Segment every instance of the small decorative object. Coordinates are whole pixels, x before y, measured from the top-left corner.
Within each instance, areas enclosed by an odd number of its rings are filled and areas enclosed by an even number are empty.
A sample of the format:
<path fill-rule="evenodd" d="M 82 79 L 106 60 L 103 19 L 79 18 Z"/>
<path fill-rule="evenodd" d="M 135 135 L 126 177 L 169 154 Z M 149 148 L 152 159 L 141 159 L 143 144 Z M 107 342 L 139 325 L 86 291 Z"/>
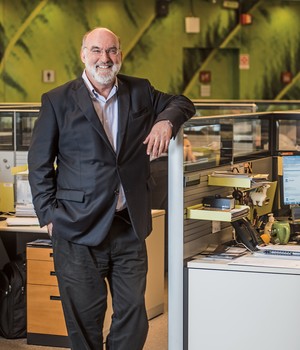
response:
<path fill-rule="evenodd" d="M 265 184 L 261 186 L 257 188 L 256 188 L 249 193 L 251 194 L 249 194 L 253 204 L 254 205 L 261 206 L 259 207 L 263 206 L 265 199 L 266 201 L 267 195 L 267 189 L 271 186 L 267 184 Z"/>

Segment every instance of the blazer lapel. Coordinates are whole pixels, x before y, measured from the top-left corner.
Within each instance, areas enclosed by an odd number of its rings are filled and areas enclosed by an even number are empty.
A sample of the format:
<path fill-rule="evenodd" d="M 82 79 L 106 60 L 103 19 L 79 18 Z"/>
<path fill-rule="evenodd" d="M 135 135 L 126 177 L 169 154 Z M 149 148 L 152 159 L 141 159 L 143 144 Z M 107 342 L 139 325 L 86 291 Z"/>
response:
<path fill-rule="evenodd" d="M 89 94 L 89 92 L 84 83 L 82 81 L 82 83 L 76 91 L 76 96 L 75 100 L 76 100 L 80 108 L 86 117 L 95 129 L 103 139 L 109 147 L 114 153 L 114 151 L 108 139 L 104 129 L 94 108 L 93 103 Z"/>
<path fill-rule="evenodd" d="M 118 129 L 117 150 L 117 154 L 118 152 L 119 154 L 126 130 L 128 120 L 129 110 L 129 102 L 130 100 L 129 95 L 129 91 L 126 85 L 119 79 L 118 82 Z"/>

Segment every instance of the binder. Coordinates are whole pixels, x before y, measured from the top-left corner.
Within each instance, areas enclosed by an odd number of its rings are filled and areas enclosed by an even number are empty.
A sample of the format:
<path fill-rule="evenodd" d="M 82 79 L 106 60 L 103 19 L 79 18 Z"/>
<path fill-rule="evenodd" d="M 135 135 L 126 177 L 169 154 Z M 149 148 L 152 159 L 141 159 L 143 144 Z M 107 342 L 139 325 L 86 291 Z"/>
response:
<path fill-rule="evenodd" d="M 13 183 L 8 182 L 0 182 L 0 212 L 5 213 L 15 212 L 14 203 L 14 190 Z"/>

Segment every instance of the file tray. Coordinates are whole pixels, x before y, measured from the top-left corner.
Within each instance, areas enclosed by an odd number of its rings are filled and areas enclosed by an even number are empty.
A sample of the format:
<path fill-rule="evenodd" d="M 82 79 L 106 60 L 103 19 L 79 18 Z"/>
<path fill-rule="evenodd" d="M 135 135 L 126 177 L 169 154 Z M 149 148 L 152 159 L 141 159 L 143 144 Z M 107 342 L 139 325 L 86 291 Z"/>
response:
<path fill-rule="evenodd" d="M 205 220 L 220 221 L 229 222 L 237 220 L 248 215 L 250 207 L 243 205 L 236 205 L 234 209 L 222 209 L 224 210 L 213 208 L 208 208 L 203 206 L 203 204 L 198 204 L 193 206 L 187 207 L 187 214 L 186 218 L 189 219 Z"/>
<path fill-rule="evenodd" d="M 237 175 L 227 176 L 220 176 L 208 175 L 208 185 L 216 186 L 233 187 L 247 188 L 251 188 L 252 180 L 249 176 L 241 176 Z"/>

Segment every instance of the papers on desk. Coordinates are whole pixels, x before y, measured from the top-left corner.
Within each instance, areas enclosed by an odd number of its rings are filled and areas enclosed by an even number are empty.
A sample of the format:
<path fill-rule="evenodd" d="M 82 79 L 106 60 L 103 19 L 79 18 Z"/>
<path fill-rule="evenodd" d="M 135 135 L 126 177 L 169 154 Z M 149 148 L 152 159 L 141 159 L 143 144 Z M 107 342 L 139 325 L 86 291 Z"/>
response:
<path fill-rule="evenodd" d="M 259 266 L 283 268 L 300 268 L 300 245 L 269 245 L 267 246 L 257 246 L 258 250 L 251 255 L 245 256 L 237 259 L 229 263 L 233 265 L 238 265 Z"/>
<path fill-rule="evenodd" d="M 6 219 L 6 222 L 8 226 L 35 226 L 39 225 L 39 221 L 38 221 L 37 217 L 10 217 Z"/>
<path fill-rule="evenodd" d="M 193 257 L 193 259 L 198 259 L 219 260 L 231 260 L 239 257 L 247 253 L 249 251 L 243 247 L 232 246 L 220 245 L 212 245 L 214 244 L 210 245 L 203 251 L 199 254 Z"/>
<path fill-rule="evenodd" d="M 18 203 L 16 205 L 15 211 L 15 215 L 18 216 L 23 217 L 27 216 L 32 217 L 36 217 L 36 215 L 33 204 L 31 203 L 26 203 L 22 204 Z"/>
<path fill-rule="evenodd" d="M 37 239 L 33 241 L 27 243 L 26 245 L 30 247 L 52 247 L 52 243 L 51 239 Z"/>
<path fill-rule="evenodd" d="M 252 266 L 259 267 L 285 268 L 289 268 L 300 269 L 300 258 L 298 259 L 293 259 L 274 257 L 265 257 L 267 256 L 260 254 L 259 257 L 256 253 L 252 255 L 246 256 L 241 257 L 229 262 L 228 265 Z"/>

